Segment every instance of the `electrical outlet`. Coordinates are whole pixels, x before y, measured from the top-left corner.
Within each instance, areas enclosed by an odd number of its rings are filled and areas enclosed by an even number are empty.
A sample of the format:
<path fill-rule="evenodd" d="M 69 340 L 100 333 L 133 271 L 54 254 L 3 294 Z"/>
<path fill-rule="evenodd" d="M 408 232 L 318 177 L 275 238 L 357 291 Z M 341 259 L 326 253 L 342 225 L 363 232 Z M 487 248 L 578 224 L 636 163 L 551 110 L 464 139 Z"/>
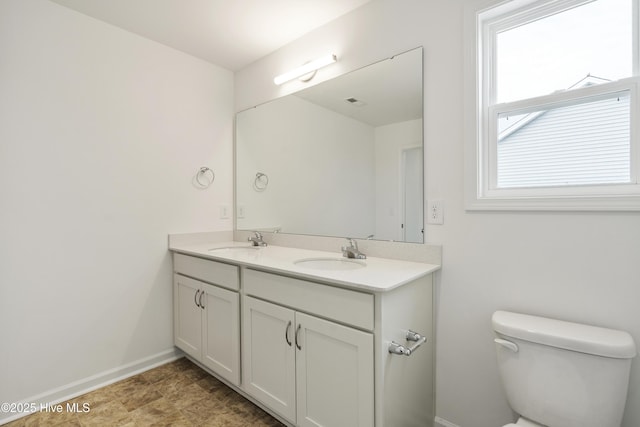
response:
<path fill-rule="evenodd" d="M 437 200 L 428 200 L 427 205 L 427 224 L 443 224 L 444 220 L 443 209 L 443 201 L 439 199 Z"/>
<path fill-rule="evenodd" d="M 229 211 L 230 209 L 228 205 L 220 205 L 219 208 L 220 219 L 228 219 L 229 217 Z"/>
<path fill-rule="evenodd" d="M 242 219 L 245 217 L 245 208 L 243 205 L 239 205 L 237 208 L 237 218 Z"/>

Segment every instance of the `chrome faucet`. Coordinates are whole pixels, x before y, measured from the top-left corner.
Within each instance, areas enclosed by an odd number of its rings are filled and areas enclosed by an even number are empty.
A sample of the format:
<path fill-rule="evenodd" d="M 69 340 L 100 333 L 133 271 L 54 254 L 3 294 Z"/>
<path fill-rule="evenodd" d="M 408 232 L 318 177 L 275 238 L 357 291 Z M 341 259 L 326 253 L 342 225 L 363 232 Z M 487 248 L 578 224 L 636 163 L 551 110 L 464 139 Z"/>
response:
<path fill-rule="evenodd" d="M 248 237 L 248 241 L 252 242 L 252 246 L 260 246 L 262 247 L 267 246 L 267 243 L 263 241 L 263 237 L 261 233 L 257 231 L 253 231 L 254 235 L 253 237 Z"/>
<path fill-rule="evenodd" d="M 366 255 L 359 251 L 357 241 L 352 238 L 347 238 L 348 243 L 349 241 L 349 246 L 341 246 L 343 257 L 349 258 L 362 259 L 366 259 Z"/>

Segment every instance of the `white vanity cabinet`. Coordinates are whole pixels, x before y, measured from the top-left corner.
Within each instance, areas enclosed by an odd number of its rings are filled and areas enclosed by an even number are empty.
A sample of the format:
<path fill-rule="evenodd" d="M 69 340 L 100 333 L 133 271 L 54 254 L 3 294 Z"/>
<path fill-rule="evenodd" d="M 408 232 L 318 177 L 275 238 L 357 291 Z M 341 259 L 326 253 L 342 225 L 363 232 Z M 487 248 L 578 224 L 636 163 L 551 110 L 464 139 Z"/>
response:
<path fill-rule="evenodd" d="M 351 427 L 423 427 L 433 425 L 433 345 L 432 276 L 428 274 L 386 292 L 371 292 L 349 289 L 244 267 L 242 277 L 242 361 L 243 371 L 242 390 L 296 426 Z M 389 347 L 392 341 L 409 348 L 416 343 L 406 340 L 409 329 L 425 336 L 428 340 L 408 356 L 389 353 Z"/>
<path fill-rule="evenodd" d="M 174 253 L 174 344 L 190 356 L 229 382 L 236 385 L 240 385 L 240 344 L 239 279 L 238 267 L 231 265 Z"/>
<path fill-rule="evenodd" d="M 351 426 L 374 426 L 374 342 L 372 330 L 374 326 L 374 299 L 373 295 L 246 268 L 243 273 L 243 389 L 294 424 L 300 426 L 353 427 Z"/>
<path fill-rule="evenodd" d="M 373 426 L 374 413 L 373 364 L 373 334 L 361 331 L 252 297 L 243 297 L 243 387 L 245 391 L 291 422 L 299 426 Z"/>
<path fill-rule="evenodd" d="M 288 250 L 268 246 L 259 256 L 234 254 L 221 262 L 203 257 L 174 253 L 174 325 L 175 345 L 236 389 L 290 426 L 339 427 L 433 427 L 434 414 L 433 373 L 434 360 L 432 272 L 438 267 L 383 260 L 368 260 L 361 275 L 346 273 L 337 279 L 292 268 L 293 262 L 284 262 Z M 411 356 L 390 353 L 399 346 Z M 411 341 L 417 337 L 411 331 L 419 333 L 427 340 Z M 296 249 L 289 258 L 302 257 Z M 401 274 L 419 269 L 427 272 Z"/>
<path fill-rule="evenodd" d="M 243 297 L 242 321 L 243 329 L 242 341 L 243 353 L 242 357 L 243 381 L 242 387 L 246 392 L 289 421 L 295 423 L 296 419 L 296 385 L 294 336 L 295 332 L 295 312 L 290 309 L 274 304 L 248 297 Z"/>

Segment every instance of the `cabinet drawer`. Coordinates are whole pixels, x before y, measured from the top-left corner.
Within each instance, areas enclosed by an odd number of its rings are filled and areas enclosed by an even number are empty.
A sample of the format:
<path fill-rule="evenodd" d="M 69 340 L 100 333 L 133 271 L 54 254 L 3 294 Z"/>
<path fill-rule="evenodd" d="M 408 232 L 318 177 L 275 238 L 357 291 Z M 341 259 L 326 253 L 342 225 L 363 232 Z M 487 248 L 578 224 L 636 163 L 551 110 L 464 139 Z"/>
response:
<path fill-rule="evenodd" d="M 238 267 L 210 260 L 174 253 L 174 271 L 183 275 L 195 278 L 233 290 L 239 290 L 239 276 Z"/>
<path fill-rule="evenodd" d="M 262 299 L 292 307 L 298 310 L 317 315 L 368 330 L 374 330 L 374 299 L 373 295 L 325 285 L 307 281 L 254 270 L 246 269 L 243 276 L 243 284 L 246 294 L 258 297 Z"/>

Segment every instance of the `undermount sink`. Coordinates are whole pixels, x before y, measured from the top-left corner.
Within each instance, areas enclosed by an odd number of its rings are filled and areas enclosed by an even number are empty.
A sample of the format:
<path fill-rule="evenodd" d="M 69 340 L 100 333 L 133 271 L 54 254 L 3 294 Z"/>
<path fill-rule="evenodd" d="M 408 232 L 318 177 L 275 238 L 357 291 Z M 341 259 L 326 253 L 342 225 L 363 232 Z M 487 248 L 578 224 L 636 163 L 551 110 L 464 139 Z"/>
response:
<path fill-rule="evenodd" d="M 253 252 L 260 249 L 262 247 L 258 246 L 227 246 L 223 247 L 213 248 L 209 249 L 209 252 L 216 252 L 220 253 L 225 252 L 230 253 L 234 252 L 236 253 L 245 251 L 249 252 Z"/>
<path fill-rule="evenodd" d="M 294 264 L 301 267 L 318 270 L 333 271 L 355 270 L 366 267 L 366 263 L 363 261 L 345 258 L 308 258 L 304 259 L 294 260 Z"/>

